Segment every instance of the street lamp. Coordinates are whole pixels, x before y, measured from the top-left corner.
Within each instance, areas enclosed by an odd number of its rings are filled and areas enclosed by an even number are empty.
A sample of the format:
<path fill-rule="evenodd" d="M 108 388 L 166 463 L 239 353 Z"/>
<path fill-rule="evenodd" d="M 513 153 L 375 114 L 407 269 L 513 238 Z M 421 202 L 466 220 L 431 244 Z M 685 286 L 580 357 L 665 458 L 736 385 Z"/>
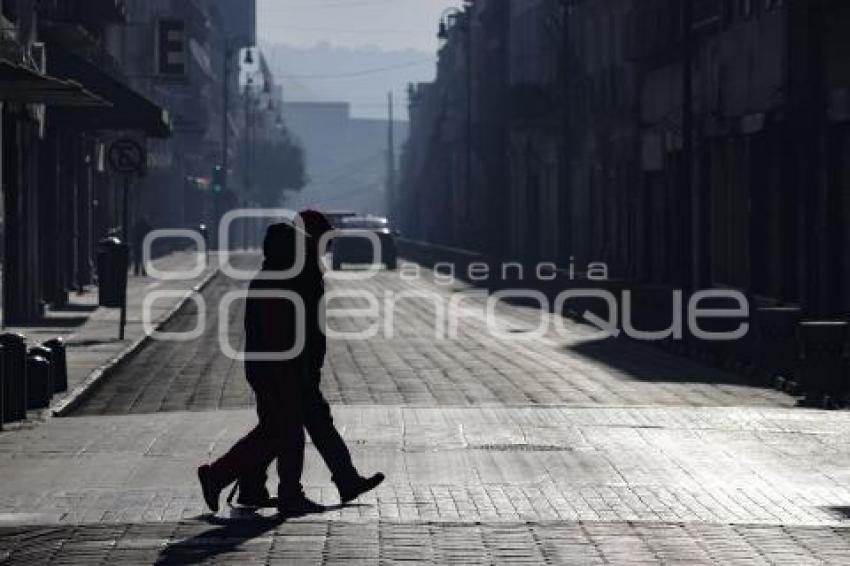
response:
<path fill-rule="evenodd" d="M 464 13 L 461 9 L 454 7 L 450 7 L 443 11 L 440 18 L 437 37 L 441 40 L 444 41 L 448 40 L 452 29 L 457 25 L 458 21 Z"/>

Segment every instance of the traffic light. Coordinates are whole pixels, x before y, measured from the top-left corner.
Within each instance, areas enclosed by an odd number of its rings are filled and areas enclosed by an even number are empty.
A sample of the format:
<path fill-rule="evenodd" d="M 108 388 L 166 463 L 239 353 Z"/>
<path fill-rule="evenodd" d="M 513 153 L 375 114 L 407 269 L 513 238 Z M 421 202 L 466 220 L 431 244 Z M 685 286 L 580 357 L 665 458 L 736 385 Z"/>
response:
<path fill-rule="evenodd" d="M 220 165 L 216 165 L 213 171 L 212 188 L 212 192 L 215 194 L 219 194 L 223 192 L 225 187 L 225 173 L 223 167 Z"/>

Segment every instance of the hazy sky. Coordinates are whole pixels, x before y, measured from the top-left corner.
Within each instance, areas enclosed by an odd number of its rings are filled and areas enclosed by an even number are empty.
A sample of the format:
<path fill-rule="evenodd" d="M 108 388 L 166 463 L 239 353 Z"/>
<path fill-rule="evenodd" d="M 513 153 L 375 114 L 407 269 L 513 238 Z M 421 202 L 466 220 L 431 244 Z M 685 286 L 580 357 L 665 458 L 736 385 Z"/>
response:
<path fill-rule="evenodd" d="M 461 0 L 258 0 L 258 32 L 261 39 L 271 42 L 299 45 L 310 45 L 324 41 L 337 45 L 354 47 L 372 44 L 383 49 L 396 50 L 410 48 L 422 51 L 433 52 L 437 47 L 436 33 L 440 14 L 449 6 L 462 4 Z"/>
<path fill-rule="evenodd" d="M 258 35 L 262 43 L 294 47 L 282 53 L 280 49 L 266 52 L 273 60 L 273 70 L 284 87 L 284 97 L 290 100 L 330 100 L 351 102 L 353 116 L 376 118 L 386 116 L 386 93 L 391 89 L 396 95 L 396 119 L 406 119 L 405 89 L 408 83 L 433 80 L 438 42 L 436 37 L 440 15 L 449 7 L 462 5 L 462 0 L 257 0 Z"/>

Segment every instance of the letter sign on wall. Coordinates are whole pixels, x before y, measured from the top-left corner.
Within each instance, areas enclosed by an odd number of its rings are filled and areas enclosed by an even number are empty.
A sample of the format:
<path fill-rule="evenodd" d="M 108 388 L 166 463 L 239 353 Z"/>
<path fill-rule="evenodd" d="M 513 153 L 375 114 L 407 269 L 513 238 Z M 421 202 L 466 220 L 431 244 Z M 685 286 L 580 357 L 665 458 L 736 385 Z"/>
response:
<path fill-rule="evenodd" d="M 160 76 L 179 77 L 185 76 L 187 64 L 187 46 L 185 22 L 181 20 L 160 20 L 157 32 L 157 71 Z"/>

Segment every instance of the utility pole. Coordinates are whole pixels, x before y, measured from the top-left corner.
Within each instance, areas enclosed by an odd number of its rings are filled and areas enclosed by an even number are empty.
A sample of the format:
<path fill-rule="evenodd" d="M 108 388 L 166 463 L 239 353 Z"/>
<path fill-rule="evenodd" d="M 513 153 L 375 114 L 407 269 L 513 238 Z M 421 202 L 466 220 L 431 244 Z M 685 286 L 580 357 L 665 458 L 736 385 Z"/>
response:
<path fill-rule="evenodd" d="M 466 68 L 467 76 L 466 149 L 466 187 L 464 203 L 463 224 L 468 226 L 474 217 L 471 213 L 471 204 L 473 192 L 473 81 L 473 58 L 472 54 L 473 42 L 473 20 L 472 7 L 467 5 L 465 14 L 466 20 Z"/>
<path fill-rule="evenodd" d="M 387 209 L 387 216 L 392 217 L 395 212 L 396 171 L 396 163 L 394 133 L 394 113 L 393 94 L 391 90 L 388 94 L 388 139 L 387 162 L 387 201 L 386 205 Z"/>
<path fill-rule="evenodd" d="M 221 193 L 213 193 L 214 214 L 213 233 L 212 238 L 217 242 L 219 232 L 218 227 L 221 213 L 220 208 L 221 195 L 228 190 L 229 164 L 230 128 L 229 120 L 230 98 L 230 90 L 231 74 L 230 61 L 233 51 L 229 45 L 226 45 L 224 51 L 223 90 L 222 135 L 223 144 L 222 153 L 222 180 Z M 220 241 L 216 247 L 220 247 Z"/>
<path fill-rule="evenodd" d="M 254 119 L 253 94 L 253 79 L 250 75 L 246 81 L 245 94 L 245 109 L 246 125 L 244 174 L 246 195 L 250 195 L 252 190 L 253 182 L 253 168 L 254 159 L 253 155 L 254 149 Z"/>

